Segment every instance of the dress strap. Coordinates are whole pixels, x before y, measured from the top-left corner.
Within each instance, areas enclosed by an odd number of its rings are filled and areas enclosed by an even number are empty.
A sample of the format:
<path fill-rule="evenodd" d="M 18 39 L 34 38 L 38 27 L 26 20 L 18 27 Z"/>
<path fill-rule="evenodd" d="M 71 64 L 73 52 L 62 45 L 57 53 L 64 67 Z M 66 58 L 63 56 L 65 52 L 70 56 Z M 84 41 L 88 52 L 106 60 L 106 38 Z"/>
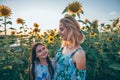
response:
<path fill-rule="evenodd" d="M 82 48 L 77 48 L 71 55 L 71 58 L 78 50 L 82 50 Z"/>

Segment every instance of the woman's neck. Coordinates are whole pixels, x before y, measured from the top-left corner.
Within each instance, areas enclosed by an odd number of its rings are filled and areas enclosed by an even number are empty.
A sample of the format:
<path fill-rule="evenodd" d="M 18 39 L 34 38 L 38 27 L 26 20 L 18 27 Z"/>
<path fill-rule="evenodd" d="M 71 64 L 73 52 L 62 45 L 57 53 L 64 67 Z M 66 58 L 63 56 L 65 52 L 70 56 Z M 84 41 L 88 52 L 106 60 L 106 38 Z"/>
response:
<path fill-rule="evenodd" d="M 82 46 L 79 45 L 77 45 L 73 47 L 71 46 L 67 46 L 64 48 L 68 49 L 73 50 L 78 48 Z"/>
<path fill-rule="evenodd" d="M 40 59 L 40 64 L 42 65 L 46 65 L 47 63 L 46 58 L 44 59 Z"/>
<path fill-rule="evenodd" d="M 62 51 L 62 54 L 69 54 L 78 48 L 80 48 L 80 45 L 72 47 L 66 46 L 65 45 Z"/>

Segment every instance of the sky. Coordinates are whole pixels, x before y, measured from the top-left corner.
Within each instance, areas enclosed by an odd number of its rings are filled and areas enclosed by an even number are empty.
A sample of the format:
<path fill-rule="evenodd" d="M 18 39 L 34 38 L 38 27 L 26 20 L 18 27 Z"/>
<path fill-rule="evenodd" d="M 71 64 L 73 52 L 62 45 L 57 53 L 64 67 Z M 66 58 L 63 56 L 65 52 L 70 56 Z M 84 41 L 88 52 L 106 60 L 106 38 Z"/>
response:
<path fill-rule="evenodd" d="M 20 18 L 24 19 L 27 25 L 27 27 L 32 28 L 34 23 L 38 23 L 39 24 L 41 29 L 41 33 L 47 30 L 52 29 L 58 29 L 59 24 L 59 20 L 63 17 L 64 17 L 64 13 L 63 15 L 62 13 L 66 6 L 74 1 L 79 1 L 82 5 L 84 13 L 85 14 L 81 15 L 81 20 L 88 19 L 91 21 L 98 19 L 99 23 L 110 23 L 110 21 L 108 20 L 114 19 L 119 17 L 120 19 L 120 8 L 119 10 L 120 4 L 120 0 L 0 0 L 0 5 L 3 5 L 1 4 L 8 6 L 12 11 L 12 13 L 10 17 L 12 21 L 12 25 L 8 25 L 8 27 L 12 27 L 18 29 L 21 25 L 16 23 L 16 19 L 19 18 Z"/>

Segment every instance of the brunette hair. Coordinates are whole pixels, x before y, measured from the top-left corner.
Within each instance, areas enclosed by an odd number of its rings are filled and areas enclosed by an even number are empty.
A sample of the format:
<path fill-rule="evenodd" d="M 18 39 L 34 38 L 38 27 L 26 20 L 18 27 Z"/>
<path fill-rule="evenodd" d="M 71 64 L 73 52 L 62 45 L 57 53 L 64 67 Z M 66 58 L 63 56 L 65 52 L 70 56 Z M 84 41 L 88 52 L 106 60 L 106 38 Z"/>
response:
<path fill-rule="evenodd" d="M 32 79 L 33 80 L 35 80 L 35 62 L 40 62 L 39 58 L 36 57 L 36 49 L 39 45 L 46 46 L 44 44 L 40 43 L 36 43 L 32 48 L 32 53 L 31 51 L 32 57 L 32 61 L 31 59 L 32 65 L 31 71 Z M 54 74 L 54 70 L 52 64 L 52 63 L 48 56 L 46 58 L 48 66 L 49 74 L 50 72 L 50 76 L 52 79 Z"/>

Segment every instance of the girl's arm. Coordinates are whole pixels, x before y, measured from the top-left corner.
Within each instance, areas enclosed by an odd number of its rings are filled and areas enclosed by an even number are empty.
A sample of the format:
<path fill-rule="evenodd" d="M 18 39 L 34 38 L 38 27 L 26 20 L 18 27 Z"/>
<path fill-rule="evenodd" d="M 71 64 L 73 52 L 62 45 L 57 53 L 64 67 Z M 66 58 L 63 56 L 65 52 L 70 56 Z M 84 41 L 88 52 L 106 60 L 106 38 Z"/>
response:
<path fill-rule="evenodd" d="M 29 80 L 33 80 L 32 73 L 31 74 L 32 70 L 32 65 L 31 63 L 29 70 Z"/>

